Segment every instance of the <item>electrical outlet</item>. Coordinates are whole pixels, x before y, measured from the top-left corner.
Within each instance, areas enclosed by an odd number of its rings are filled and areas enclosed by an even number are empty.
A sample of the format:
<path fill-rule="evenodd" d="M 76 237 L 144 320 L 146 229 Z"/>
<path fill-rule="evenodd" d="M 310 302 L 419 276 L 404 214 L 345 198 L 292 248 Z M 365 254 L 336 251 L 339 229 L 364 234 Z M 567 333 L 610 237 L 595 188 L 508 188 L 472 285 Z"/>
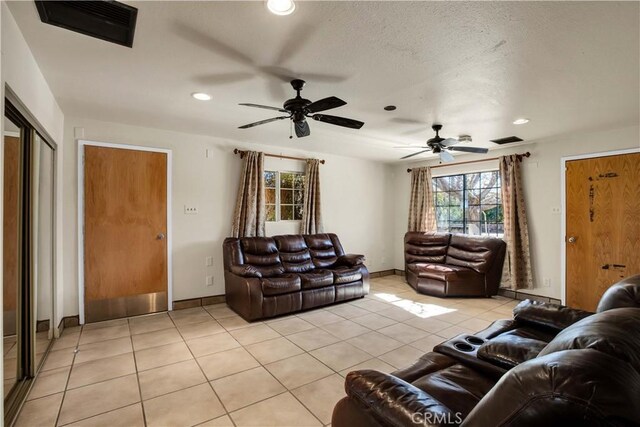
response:
<path fill-rule="evenodd" d="M 552 214 L 560 214 L 561 212 L 561 208 L 559 207 L 553 207 L 551 208 Z"/>
<path fill-rule="evenodd" d="M 543 287 L 550 287 L 551 285 L 551 279 L 549 278 L 544 278 L 543 281 Z"/>
<path fill-rule="evenodd" d="M 206 266 L 211 267 L 209 266 L 213 266 L 213 257 L 209 256 L 210 257 L 206 257 Z"/>
<path fill-rule="evenodd" d="M 194 215 L 198 214 L 198 208 L 194 206 L 192 206 L 184 205 L 184 214 L 189 215 Z"/>
<path fill-rule="evenodd" d="M 206 276 L 206 286 L 213 286 L 213 276 Z"/>

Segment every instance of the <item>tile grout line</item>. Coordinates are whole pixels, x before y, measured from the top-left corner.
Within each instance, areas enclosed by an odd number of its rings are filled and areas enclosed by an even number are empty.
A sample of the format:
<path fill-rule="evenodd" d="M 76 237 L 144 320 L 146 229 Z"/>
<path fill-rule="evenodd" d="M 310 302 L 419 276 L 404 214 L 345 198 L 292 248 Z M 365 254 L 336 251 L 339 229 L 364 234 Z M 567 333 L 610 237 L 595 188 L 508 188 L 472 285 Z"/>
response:
<path fill-rule="evenodd" d="M 63 391 L 63 395 L 60 404 L 54 425 L 56 426 L 59 424 L 59 420 L 62 410 L 67 392 L 67 388 L 72 374 L 74 362 L 79 350 L 79 344 L 83 330 L 82 325 L 80 328 L 80 332 L 78 336 L 78 341 L 73 351 L 74 352 L 71 363 L 68 376 L 67 375 L 67 380 L 65 383 L 65 387 Z M 44 363 L 42 366 L 44 367 Z"/>
<path fill-rule="evenodd" d="M 138 386 L 138 391 L 140 399 L 140 405 L 142 410 L 143 422 L 144 426 L 147 427 L 146 413 L 144 407 L 144 402 L 142 396 L 142 392 L 140 384 L 139 373 L 138 369 L 137 362 L 136 354 L 133 341 L 133 337 L 131 333 L 131 326 L 128 318 L 127 320 L 127 324 L 129 331 L 130 335 L 129 336 L 131 344 L 132 352 L 133 359 L 136 378 L 136 382 Z"/>

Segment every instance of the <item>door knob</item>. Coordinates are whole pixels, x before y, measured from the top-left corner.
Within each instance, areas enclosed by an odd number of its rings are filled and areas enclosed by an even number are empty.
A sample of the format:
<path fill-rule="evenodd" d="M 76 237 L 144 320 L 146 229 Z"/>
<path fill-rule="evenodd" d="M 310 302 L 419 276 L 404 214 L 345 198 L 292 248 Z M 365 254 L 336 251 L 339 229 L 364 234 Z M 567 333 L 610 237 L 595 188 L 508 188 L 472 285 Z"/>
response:
<path fill-rule="evenodd" d="M 575 243 L 577 241 L 577 237 L 575 236 L 571 236 L 567 239 L 568 243 L 574 244 L 572 243 Z"/>
<path fill-rule="evenodd" d="M 164 240 L 165 238 L 165 234 L 163 233 L 159 233 L 157 236 L 157 240 Z"/>

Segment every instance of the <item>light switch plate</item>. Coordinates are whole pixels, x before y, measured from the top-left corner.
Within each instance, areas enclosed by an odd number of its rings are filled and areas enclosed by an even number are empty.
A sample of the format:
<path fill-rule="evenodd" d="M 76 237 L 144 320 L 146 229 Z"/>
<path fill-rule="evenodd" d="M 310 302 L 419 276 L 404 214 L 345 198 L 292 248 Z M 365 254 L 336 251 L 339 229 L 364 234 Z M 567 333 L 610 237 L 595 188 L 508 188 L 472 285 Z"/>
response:
<path fill-rule="evenodd" d="M 213 257 L 209 256 L 210 257 L 206 257 L 206 266 L 213 266 Z"/>
<path fill-rule="evenodd" d="M 184 214 L 189 215 L 194 215 L 198 214 L 198 208 L 194 206 L 184 205 Z"/>
<path fill-rule="evenodd" d="M 213 286 L 213 276 L 206 276 L 206 286 Z"/>

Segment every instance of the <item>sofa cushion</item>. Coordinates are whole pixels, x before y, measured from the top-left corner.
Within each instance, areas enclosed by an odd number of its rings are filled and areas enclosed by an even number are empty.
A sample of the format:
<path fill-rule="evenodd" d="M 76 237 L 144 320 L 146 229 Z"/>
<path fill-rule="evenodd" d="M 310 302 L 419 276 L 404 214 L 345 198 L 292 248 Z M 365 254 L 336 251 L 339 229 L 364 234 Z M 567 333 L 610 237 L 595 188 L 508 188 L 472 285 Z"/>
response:
<path fill-rule="evenodd" d="M 333 274 L 333 280 L 334 284 L 343 284 L 358 281 L 362 279 L 362 273 L 359 267 L 340 267 L 330 270 Z"/>
<path fill-rule="evenodd" d="M 264 295 L 277 295 L 300 291 L 301 289 L 301 280 L 297 275 L 291 274 L 284 274 L 274 277 L 261 279 L 262 290 Z"/>
<path fill-rule="evenodd" d="M 405 236 L 405 263 L 444 263 L 451 235 L 447 233 L 408 232 Z"/>
<path fill-rule="evenodd" d="M 597 312 L 602 312 L 610 309 L 626 307 L 633 307 L 640 308 L 640 274 L 626 278 L 607 289 L 601 298 L 597 307 Z"/>
<path fill-rule="evenodd" d="M 252 266 L 264 277 L 275 276 L 284 273 L 284 269 L 282 265 L 274 238 L 260 237 L 252 237 L 250 238 L 241 238 L 240 243 L 243 251 L 244 263 Z"/>
<path fill-rule="evenodd" d="M 423 278 L 428 278 L 442 281 L 444 282 L 454 280 L 459 280 L 455 278 L 461 278 L 470 276 L 474 276 L 478 273 L 469 268 L 453 265 L 425 263 L 413 263 L 407 265 L 407 268 L 417 276 Z"/>
<path fill-rule="evenodd" d="M 283 267 L 287 273 L 302 273 L 310 271 L 314 269 L 314 267 L 309 249 L 304 239 L 301 235 L 285 235 L 274 237 Z"/>
<path fill-rule="evenodd" d="M 451 265 L 455 265 L 470 268 L 480 273 L 487 273 L 492 264 L 501 247 L 507 245 L 500 239 L 479 237 L 464 235 L 452 235 L 446 258 L 445 263 Z"/>
<path fill-rule="evenodd" d="M 330 234 L 317 234 L 304 236 L 305 241 L 310 250 L 313 263 L 316 268 L 325 268 L 334 266 L 339 258 L 337 257 L 344 255 L 344 252 L 335 234 Z"/>
<path fill-rule="evenodd" d="M 300 276 L 302 289 L 310 289 L 333 285 L 334 281 L 334 277 L 332 272 L 327 270 L 315 270 L 305 273 L 298 274 Z"/>
<path fill-rule="evenodd" d="M 482 344 L 478 350 L 477 355 L 479 359 L 483 360 L 505 369 L 510 369 L 528 360 L 535 358 L 547 344 L 547 342 L 535 339 L 523 337 L 513 331 L 502 334 Z"/>

